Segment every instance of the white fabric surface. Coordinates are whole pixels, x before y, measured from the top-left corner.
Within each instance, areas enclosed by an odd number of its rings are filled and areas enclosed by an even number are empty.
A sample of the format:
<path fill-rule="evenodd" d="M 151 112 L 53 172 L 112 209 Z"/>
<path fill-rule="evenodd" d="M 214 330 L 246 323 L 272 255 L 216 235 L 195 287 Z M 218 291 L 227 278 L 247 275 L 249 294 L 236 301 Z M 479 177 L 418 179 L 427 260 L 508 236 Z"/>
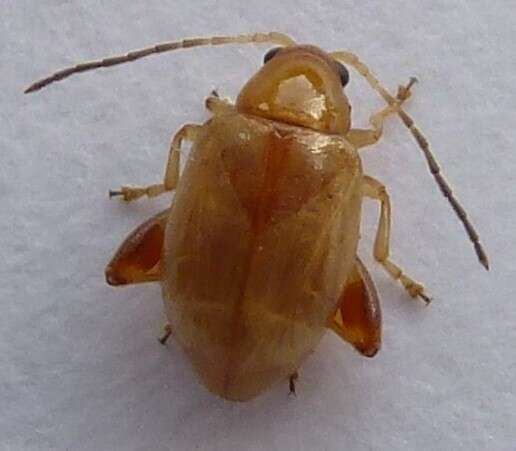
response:
<path fill-rule="evenodd" d="M 438 0 L 373 2 L 288 0 L 171 2 L 110 0 L 56 1 L 1 0 L 0 37 L 0 197 L 1 201 L 0 450 L 469 450 L 516 450 L 516 279 L 516 169 L 515 8 L 512 0 Z M 378 205 L 366 202 L 361 250 L 383 297 L 384 347 L 375 359 L 363 358 L 329 332 L 301 370 L 297 398 L 287 397 L 288 385 L 279 385 L 250 403 L 230 403 L 214 397 L 201 386 L 175 343 L 163 348 L 156 341 L 163 319 L 159 287 L 153 284 L 113 290 L 104 283 L 103 267 L 128 231 L 168 203 L 169 197 L 127 205 L 107 199 L 107 191 L 124 183 L 156 183 L 162 176 L 170 135 L 184 123 L 207 119 L 202 100 L 214 88 L 234 99 L 240 87 L 260 65 L 267 46 L 243 46 L 185 51 L 153 57 L 125 66 L 79 75 L 28 97 L 21 94 L 29 82 L 72 63 L 118 53 L 169 39 L 275 29 L 290 33 L 299 41 L 358 53 L 392 92 L 414 74 L 420 81 L 407 108 L 426 133 L 447 176 L 476 225 L 491 258 L 492 270 L 488 273 L 478 264 L 461 226 L 438 191 L 411 136 L 396 118 L 389 120 L 382 143 L 363 153 L 365 169 L 388 185 L 393 201 L 393 258 L 426 285 L 435 302 L 428 308 L 411 300 L 370 258 Z M 348 91 L 357 125 L 366 125 L 368 114 L 383 104 L 354 71 Z"/>

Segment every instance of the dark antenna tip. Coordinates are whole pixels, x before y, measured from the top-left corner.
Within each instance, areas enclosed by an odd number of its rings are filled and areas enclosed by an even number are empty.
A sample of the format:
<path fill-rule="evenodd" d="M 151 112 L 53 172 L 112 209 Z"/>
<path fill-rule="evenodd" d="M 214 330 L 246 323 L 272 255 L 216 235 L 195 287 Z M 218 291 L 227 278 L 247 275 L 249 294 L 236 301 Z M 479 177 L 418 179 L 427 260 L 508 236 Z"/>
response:
<path fill-rule="evenodd" d="M 486 270 L 489 271 L 490 267 L 487 255 L 481 247 L 476 245 L 476 242 L 475 245 L 475 250 L 476 250 L 479 261 Z"/>
<path fill-rule="evenodd" d="M 39 90 L 46 86 L 48 81 L 47 79 L 43 80 L 40 80 L 35 82 L 28 87 L 24 90 L 24 94 L 28 94 Z"/>

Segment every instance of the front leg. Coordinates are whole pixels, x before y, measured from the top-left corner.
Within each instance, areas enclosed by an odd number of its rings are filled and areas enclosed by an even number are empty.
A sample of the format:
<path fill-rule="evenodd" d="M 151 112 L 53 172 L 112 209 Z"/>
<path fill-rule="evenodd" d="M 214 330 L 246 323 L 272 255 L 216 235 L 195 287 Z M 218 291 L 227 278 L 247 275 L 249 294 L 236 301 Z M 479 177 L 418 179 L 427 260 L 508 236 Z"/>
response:
<path fill-rule="evenodd" d="M 215 116 L 225 115 L 229 113 L 234 112 L 234 106 L 229 99 L 225 98 L 221 98 L 216 90 L 213 90 L 210 95 L 210 96 L 206 98 L 205 105 L 208 110 Z"/>
<path fill-rule="evenodd" d="M 168 191 L 172 191 L 176 188 L 179 178 L 180 151 L 183 140 L 194 142 L 202 126 L 195 124 L 186 124 L 176 133 L 171 142 L 167 164 L 163 183 L 150 185 L 145 187 L 129 186 L 123 186 L 118 190 L 109 190 L 109 197 L 122 196 L 124 201 L 133 201 L 143 196 L 154 197 Z"/>
<path fill-rule="evenodd" d="M 346 139 L 357 149 L 374 144 L 379 140 L 383 132 L 383 124 L 386 118 L 392 114 L 397 112 L 397 107 L 403 104 L 411 95 L 411 86 L 417 81 L 416 78 L 412 77 L 406 86 L 399 86 L 395 104 L 390 105 L 371 115 L 369 121 L 372 127 L 371 129 L 351 129 L 346 136 Z"/>

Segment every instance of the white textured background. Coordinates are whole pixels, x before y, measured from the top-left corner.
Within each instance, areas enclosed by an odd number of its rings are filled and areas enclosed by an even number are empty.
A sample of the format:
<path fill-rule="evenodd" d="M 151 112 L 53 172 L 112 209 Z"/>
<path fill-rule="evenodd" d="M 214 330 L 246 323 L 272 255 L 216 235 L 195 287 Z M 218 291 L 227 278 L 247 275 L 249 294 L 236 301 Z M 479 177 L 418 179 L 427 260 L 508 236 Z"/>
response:
<path fill-rule="evenodd" d="M 231 1 L 0 0 L 0 436 L 0 450 L 395 450 L 516 450 L 516 88 L 515 1 L 445 0 L 372 2 L 287 0 Z M 394 201 L 393 258 L 427 286 L 435 302 L 428 308 L 410 300 L 369 257 L 377 206 L 367 201 L 361 246 L 384 302 L 384 348 L 374 360 L 363 358 L 329 332 L 301 371 L 297 398 L 288 397 L 285 383 L 251 402 L 235 405 L 212 396 L 200 385 L 176 345 L 161 347 L 156 341 L 163 319 L 159 287 L 148 285 L 115 290 L 104 285 L 103 267 L 125 234 L 168 202 L 168 198 L 126 205 L 106 199 L 107 190 L 128 182 L 144 184 L 160 180 L 171 133 L 186 121 L 204 121 L 203 98 L 214 88 L 231 97 L 259 66 L 266 47 L 232 47 L 165 54 L 128 65 L 77 76 L 28 97 L 21 90 L 36 78 L 73 63 L 180 37 L 274 29 L 290 33 L 300 41 L 331 49 L 355 50 L 391 90 L 414 74 L 420 81 L 407 108 L 427 135 L 451 183 L 476 224 L 491 257 L 492 269 L 488 274 L 479 265 L 461 227 L 437 189 L 412 138 L 395 117 L 388 122 L 382 143 L 364 153 L 366 171 L 387 183 Z M 356 123 L 364 125 L 369 113 L 383 104 L 354 72 L 348 92 L 353 102 Z"/>

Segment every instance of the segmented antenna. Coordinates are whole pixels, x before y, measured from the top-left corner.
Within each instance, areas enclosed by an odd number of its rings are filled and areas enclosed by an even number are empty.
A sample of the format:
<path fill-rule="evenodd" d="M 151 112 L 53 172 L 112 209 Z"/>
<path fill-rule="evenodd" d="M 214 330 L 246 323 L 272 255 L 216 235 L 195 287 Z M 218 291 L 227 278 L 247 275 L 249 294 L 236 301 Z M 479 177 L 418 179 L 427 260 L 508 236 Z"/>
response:
<path fill-rule="evenodd" d="M 81 63 L 74 66 L 60 70 L 49 76 L 35 82 L 27 88 L 24 92 L 29 93 L 39 90 L 55 82 L 60 81 L 74 74 L 93 70 L 104 67 L 109 67 L 134 61 L 151 55 L 175 50 L 201 46 L 213 46 L 231 44 L 266 43 L 271 43 L 283 46 L 288 46 L 295 45 L 295 41 L 287 35 L 276 32 L 263 33 L 245 34 L 233 36 L 220 36 L 204 38 L 192 38 L 176 41 L 162 43 L 138 50 L 132 51 L 124 55 L 115 56 L 93 61 Z"/>
<path fill-rule="evenodd" d="M 420 130 L 415 124 L 413 119 L 402 109 L 397 99 L 391 96 L 365 64 L 361 62 L 357 56 L 351 53 L 343 51 L 338 51 L 330 54 L 336 59 L 355 68 L 367 81 L 371 87 L 381 95 L 387 103 L 395 108 L 399 117 L 412 134 L 424 154 L 428 167 L 442 193 L 448 200 L 457 216 L 463 225 L 471 242 L 472 242 L 479 261 L 484 266 L 486 270 L 489 270 L 489 265 L 488 258 L 484 249 L 479 240 L 479 236 L 474 227 L 469 220 L 466 212 L 458 200 L 454 195 L 451 188 L 442 174 L 439 166 L 431 150 L 428 142 Z"/>

